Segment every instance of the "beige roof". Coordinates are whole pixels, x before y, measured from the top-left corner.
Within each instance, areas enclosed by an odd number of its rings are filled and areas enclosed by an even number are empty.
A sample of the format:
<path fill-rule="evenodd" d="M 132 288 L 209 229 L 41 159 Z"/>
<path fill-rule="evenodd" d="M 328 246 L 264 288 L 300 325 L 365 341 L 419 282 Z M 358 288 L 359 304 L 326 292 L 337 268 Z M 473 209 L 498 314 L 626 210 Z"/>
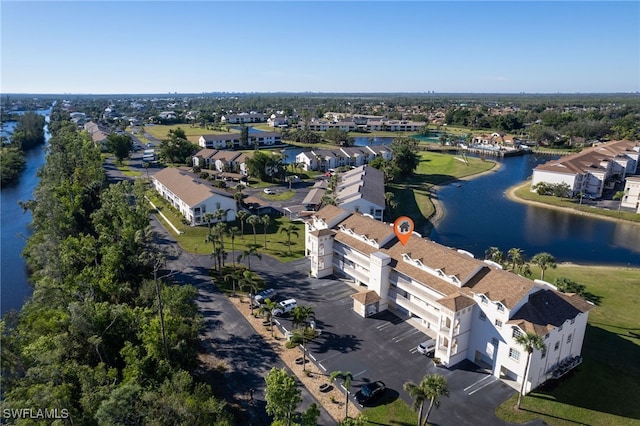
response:
<path fill-rule="evenodd" d="M 340 215 L 345 213 L 345 211 L 336 206 L 331 205 L 327 205 L 314 214 L 314 216 L 323 221 L 327 224 L 332 219 Z"/>
<path fill-rule="evenodd" d="M 341 225 L 348 229 L 352 230 L 356 235 L 364 235 L 368 239 L 372 239 L 381 244 L 390 238 L 394 233 L 393 227 L 388 224 L 366 217 L 361 213 L 354 213 L 339 223 L 338 227 Z"/>
<path fill-rule="evenodd" d="M 207 182 L 174 168 L 166 168 L 154 174 L 152 178 L 158 181 L 189 206 L 194 206 L 214 196 L 218 196 L 232 198 L 230 194 L 224 191 L 211 187 Z"/>
<path fill-rule="evenodd" d="M 334 231 L 330 229 L 320 229 L 322 230 L 317 230 L 310 232 L 310 234 L 316 237 L 320 237 L 322 236 L 335 234 L 335 231 Z"/>
<path fill-rule="evenodd" d="M 610 142 L 585 149 L 578 153 L 562 157 L 560 159 L 552 161 L 536 166 L 535 170 L 551 171 L 557 173 L 578 174 L 578 173 L 603 171 L 606 169 L 600 164 L 619 156 L 624 152 L 631 151 L 634 146 L 640 146 L 639 142 L 623 140 Z"/>
<path fill-rule="evenodd" d="M 458 312 L 459 311 L 475 304 L 475 301 L 471 297 L 464 295 L 460 293 L 455 293 L 438 300 L 436 301 L 446 308 L 454 312 Z"/>
<path fill-rule="evenodd" d="M 417 236 L 413 233 L 405 245 L 395 239 L 392 246 L 387 246 L 385 251 L 390 256 L 400 262 L 405 263 L 403 260 L 403 254 L 407 254 L 411 259 L 420 259 L 423 264 L 435 270 L 440 269 L 447 275 L 453 275 L 458 277 L 461 281 L 467 278 L 484 263 L 434 242 Z"/>
<path fill-rule="evenodd" d="M 216 154 L 217 150 L 215 149 L 203 148 L 205 149 L 202 149 L 196 153 L 196 156 L 204 158 L 209 158 Z"/>
<path fill-rule="evenodd" d="M 525 297 L 534 286 L 533 281 L 508 271 L 486 267 L 481 271 L 460 290 L 468 294 L 483 294 L 492 301 L 501 303 L 509 309 L 513 308 L 517 303 Z"/>
<path fill-rule="evenodd" d="M 370 291 L 365 291 L 361 292 L 351 295 L 352 298 L 358 302 L 364 305 L 369 305 L 373 303 L 377 302 L 381 300 L 380 296 L 373 290 L 368 290 Z"/>
<path fill-rule="evenodd" d="M 344 232 L 337 232 L 334 240 L 340 242 L 357 251 L 368 256 L 373 253 L 379 251 L 379 249 L 370 244 L 356 238 L 355 238 Z"/>

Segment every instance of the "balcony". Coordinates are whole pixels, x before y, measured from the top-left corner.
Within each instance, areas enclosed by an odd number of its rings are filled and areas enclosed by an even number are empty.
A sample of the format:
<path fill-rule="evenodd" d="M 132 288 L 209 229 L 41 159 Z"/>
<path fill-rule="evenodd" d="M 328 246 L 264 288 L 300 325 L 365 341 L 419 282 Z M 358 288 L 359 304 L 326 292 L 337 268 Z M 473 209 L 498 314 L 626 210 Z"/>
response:
<path fill-rule="evenodd" d="M 394 301 L 397 305 L 402 307 L 408 310 L 414 314 L 427 321 L 431 323 L 437 323 L 438 317 L 419 305 L 412 302 L 407 298 L 398 294 L 395 292 L 389 292 L 389 299 Z"/>

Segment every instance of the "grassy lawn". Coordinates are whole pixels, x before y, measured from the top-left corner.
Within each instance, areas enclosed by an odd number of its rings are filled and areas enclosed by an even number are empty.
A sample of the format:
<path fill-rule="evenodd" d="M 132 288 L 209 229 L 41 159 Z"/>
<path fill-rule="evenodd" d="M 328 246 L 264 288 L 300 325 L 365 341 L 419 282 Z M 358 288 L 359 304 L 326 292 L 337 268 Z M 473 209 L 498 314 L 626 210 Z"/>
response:
<path fill-rule="evenodd" d="M 293 222 L 285 217 L 272 217 L 272 222 L 267 229 L 266 238 L 266 249 L 264 228 L 262 224 L 257 225 L 255 239 L 252 226 L 244 223 L 244 235 L 235 238 L 233 249 L 237 252 L 245 250 L 255 243 L 258 247 L 258 252 L 264 255 L 269 255 L 275 257 L 284 262 L 298 259 L 304 256 L 304 224 L 300 222 Z M 190 226 L 182 223 L 182 216 L 163 199 L 151 191 L 148 196 L 158 208 L 173 224 L 182 233 L 178 235 L 171 231 L 183 250 L 198 254 L 211 253 L 211 244 L 205 242 L 208 232 L 207 226 Z M 283 227 L 291 223 L 295 225 L 298 235 L 291 235 L 291 246 L 288 248 L 287 235 L 279 230 Z M 232 248 L 230 236 L 226 235 L 224 239 L 225 249 L 230 252 Z M 229 222 L 228 227 L 236 226 L 241 229 L 240 221 Z M 229 255 L 226 260 L 229 264 L 236 260 Z M 160 220 L 164 222 L 162 218 L 158 216 Z M 252 262 L 257 261 L 252 258 Z"/>
<path fill-rule="evenodd" d="M 435 209 L 429 195 L 431 187 L 490 170 L 494 167 L 497 163 L 476 158 L 468 158 L 468 165 L 455 155 L 432 152 L 419 152 L 420 162 L 414 175 L 408 183 L 396 183 L 389 185 L 391 192 L 395 193 L 394 198 L 398 203 L 397 215 L 406 215 L 411 217 L 416 224 L 417 231 L 428 225 L 427 219 L 433 215 Z"/>
<path fill-rule="evenodd" d="M 367 420 L 366 424 L 381 425 L 413 425 L 417 424 L 417 412 L 412 411 L 410 407 L 401 399 L 399 397 L 392 402 L 387 404 L 382 404 L 375 407 L 366 408 L 362 413 L 363 417 Z"/>
<path fill-rule="evenodd" d="M 579 200 L 567 199 L 545 195 L 538 195 L 537 193 L 530 191 L 531 182 L 527 181 L 518 187 L 515 192 L 516 196 L 525 200 L 534 201 L 559 207 L 569 208 L 574 210 L 602 216 L 631 221 L 640 223 L 640 214 L 621 211 L 604 209 L 600 208 L 596 208 L 591 205 L 584 204 L 580 205 Z"/>
<path fill-rule="evenodd" d="M 123 175 L 129 177 L 133 177 L 140 176 L 142 173 L 136 170 L 131 170 L 129 167 L 129 162 L 125 159 L 122 163 L 118 164 L 116 164 L 117 169 L 122 172 Z"/>
<path fill-rule="evenodd" d="M 560 426 L 581 424 L 596 425 L 640 425 L 640 407 L 638 395 L 640 395 L 640 351 L 640 311 L 637 307 L 640 302 L 640 269 L 614 267 L 559 265 L 557 269 L 545 270 L 545 281 L 553 282 L 557 277 L 566 277 L 585 285 L 588 292 L 599 298 L 599 305 L 590 312 L 583 350 L 584 361 L 578 371 L 554 389 L 536 391 L 523 398 L 522 411 L 514 411 L 517 395 L 498 407 L 496 414 L 505 420 L 516 423 L 523 423 L 540 416 L 547 424 Z M 534 267 L 532 271 L 535 278 L 540 276 L 539 270 Z"/>
<path fill-rule="evenodd" d="M 217 134 L 238 133 L 238 131 L 232 130 L 229 132 L 208 129 L 201 127 L 193 127 L 189 124 L 181 123 L 183 124 L 165 125 L 158 125 L 148 126 L 150 125 L 144 126 L 145 132 L 160 140 L 166 139 L 169 130 L 174 130 L 179 127 L 183 130 L 189 141 L 195 144 L 198 144 L 198 140 L 200 136 L 205 135 Z"/>

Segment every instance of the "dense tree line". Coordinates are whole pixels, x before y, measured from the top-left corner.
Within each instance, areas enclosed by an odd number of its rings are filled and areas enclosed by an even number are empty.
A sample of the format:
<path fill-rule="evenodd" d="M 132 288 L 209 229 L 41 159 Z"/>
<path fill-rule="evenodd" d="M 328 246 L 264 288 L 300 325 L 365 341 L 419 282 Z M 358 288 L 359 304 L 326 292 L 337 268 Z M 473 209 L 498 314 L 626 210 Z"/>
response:
<path fill-rule="evenodd" d="M 19 116 L 15 130 L 8 144 L 3 139 L 0 151 L 0 177 L 2 186 L 9 184 L 15 183 L 26 166 L 24 151 L 28 150 L 43 144 L 45 141 L 44 129 L 45 123 L 45 117 L 35 112 L 29 111 Z"/>
<path fill-rule="evenodd" d="M 77 131 L 73 124 L 56 124 L 46 164 L 40 172 L 40 182 L 33 199 L 23 205 L 33 214 L 33 235 L 29 238 L 24 252 L 34 287 L 32 297 L 19 312 L 6 315 L 0 323 L 3 409 L 64 409 L 66 424 L 108 425 L 181 424 L 223 425 L 232 423 L 224 403 L 214 398 L 210 387 L 198 380 L 193 374 L 198 364 L 196 359 L 202 322 L 194 302 L 195 290 L 192 286 L 171 285 L 163 268 L 166 256 L 156 243 L 149 226 L 149 208 L 143 197 L 146 189 L 143 180 L 107 185 L 100 153 L 86 133 Z M 33 424 L 28 418 L 16 424 Z"/>

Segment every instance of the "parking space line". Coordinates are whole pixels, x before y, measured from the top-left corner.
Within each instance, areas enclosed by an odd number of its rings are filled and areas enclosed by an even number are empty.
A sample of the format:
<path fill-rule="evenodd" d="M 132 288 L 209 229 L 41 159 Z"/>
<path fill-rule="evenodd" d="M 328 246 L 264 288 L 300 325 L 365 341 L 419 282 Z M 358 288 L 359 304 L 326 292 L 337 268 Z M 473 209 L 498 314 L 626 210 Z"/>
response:
<path fill-rule="evenodd" d="M 318 364 L 322 370 L 326 372 L 328 370 L 321 364 L 323 363 L 318 363 Z"/>
<path fill-rule="evenodd" d="M 366 369 L 363 370 L 358 373 L 354 375 L 353 374 L 353 378 L 354 378 L 360 375 L 365 373 L 368 370 Z"/>
<path fill-rule="evenodd" d="M 488 376 L 486 376 L 478 380 L 465 388 L 464 389 L 465 392 L 482 382 L 488 379 L 493 376 L 486 375 Z"/>
<path fill-rule="evenodd" d="M 471 392 L 469 392 L 469 395 L 471 395 L 488 386 L 493 383 L 498 379 L 494 377 L 496 376 L 489 376 L 494 378 L 495 379 L 488 382 L 482 386 L 477 389 L 476 389 Z"/>
<path fill-rule="evenodd" d="M 382 330 L 382 329 L 387 327 L 391 325 L 391 323 L 387 323 L 389 322 L 385 323 L 375 328 L 379 329 L 377 330 Z"/>
<path fill-rule="evenodd" d="M 416 329 L 412 329 L 414 330 L 409 330 L 397 336 L 392 339 L 395 342 L 399 342 L 412 335 L 418 333 L 420 333 L 420 331 Z"/>
<path fill-rule="evenodd" d="M 310 353 L 309 352 L 309 357 L 313 359 L 314 362 L 318 360 Z"/>

